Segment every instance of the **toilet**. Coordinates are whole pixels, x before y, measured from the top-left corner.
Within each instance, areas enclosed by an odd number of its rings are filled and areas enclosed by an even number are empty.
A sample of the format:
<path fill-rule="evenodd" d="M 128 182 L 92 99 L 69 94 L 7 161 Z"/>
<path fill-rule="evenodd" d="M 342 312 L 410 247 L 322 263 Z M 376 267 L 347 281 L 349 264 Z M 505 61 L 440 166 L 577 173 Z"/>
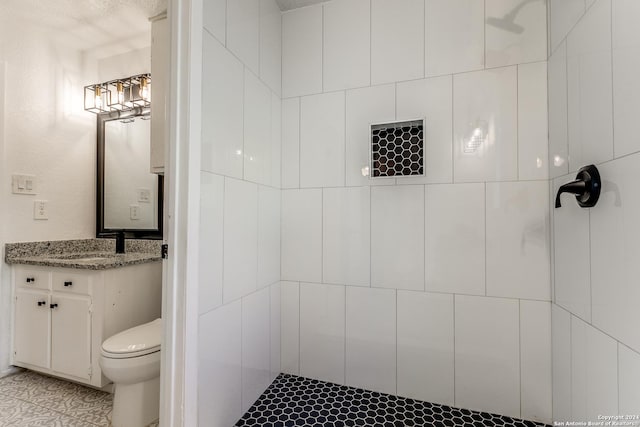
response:
<path fill-rule="evenodd" d="M 116 334 L 104 341 L 101 352 L 100 364 L 103 374 L 114 383 L 114 394 L 112 420 L 112 427 L 143 427 L 158 419 L 159 415 L 160 367 L 160 347 L 162 332 L 162 323 L 160 318 L 151 322 L 131 328 Z"/>

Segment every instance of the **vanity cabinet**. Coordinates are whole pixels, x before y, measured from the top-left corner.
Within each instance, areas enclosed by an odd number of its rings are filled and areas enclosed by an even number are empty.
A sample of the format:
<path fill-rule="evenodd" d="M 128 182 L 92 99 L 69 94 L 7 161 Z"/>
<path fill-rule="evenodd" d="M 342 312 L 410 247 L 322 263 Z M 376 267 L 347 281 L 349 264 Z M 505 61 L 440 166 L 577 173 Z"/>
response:
<path fill-rule="evenodd" d="M 12 364 L 18 366 L 98 387 L 106 386 L 110 381 L 102 375 L 99 363 L 102 341 L 123 330 L 160 318 L 161 296 L 161 262 L 154 262 L 100 271 L 17 265 L 12 268 L 14 298 L 13 313 L 13 339 Z"/>
<path fill-rule="evenodd" d="M 150 169 L 152 173 L 164 174 L 165 148 L 167 142 L 167 124 L 169 108 L 168 100 L 169 90 L 170 56 L 170 39 L 169 24 L 166 11 L 150 19 L 151 23 L 151 74 L 152 78 L 151 91 L 151 114 Z"/>

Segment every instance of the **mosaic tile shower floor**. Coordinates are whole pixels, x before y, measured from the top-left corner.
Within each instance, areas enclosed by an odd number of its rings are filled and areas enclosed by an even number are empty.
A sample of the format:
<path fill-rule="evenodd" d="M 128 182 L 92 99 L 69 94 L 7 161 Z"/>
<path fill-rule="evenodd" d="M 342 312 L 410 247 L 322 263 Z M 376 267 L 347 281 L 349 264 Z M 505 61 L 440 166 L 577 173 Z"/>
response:
<path fill-rule="evenodd" d="M 311 426 L 341 427 L 346 426 L 388 427 L 429 426 L 446 427 L 452 426 L 473 427 L 501 426 L 512 427 L 546 427 L 542 424 L 491 414 L 461 409 L 404 398 L 285 374 L 280 374 L 276 379 L 242 418 L 237 422 L 236 427 L 254 426 L 267 427 Z"/>
<path fill-rule="evenodd" d="M 24 371 L 17 374 L 6 377 L 0 379 L 0 427 L 34 427 L 38 426 L 55 427 L 109 427 L 112 408 L 112 398 L 111 394 L 66 381 L 53 378 L 28 371 Z M 157 426 L 154 422 L 150 427 Z"/>

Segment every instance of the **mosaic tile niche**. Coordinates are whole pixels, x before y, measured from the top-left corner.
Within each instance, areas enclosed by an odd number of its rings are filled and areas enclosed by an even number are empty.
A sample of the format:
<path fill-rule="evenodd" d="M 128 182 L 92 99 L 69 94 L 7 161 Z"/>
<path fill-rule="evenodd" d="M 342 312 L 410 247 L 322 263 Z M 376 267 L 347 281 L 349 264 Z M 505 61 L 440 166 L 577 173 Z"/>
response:
<path fill-rule="evenodd" d="M 370 178 L 418 176 L 425 175 L 424 158 L 424 119 L 415 120 L 371 125 L 370 172 Z"/>

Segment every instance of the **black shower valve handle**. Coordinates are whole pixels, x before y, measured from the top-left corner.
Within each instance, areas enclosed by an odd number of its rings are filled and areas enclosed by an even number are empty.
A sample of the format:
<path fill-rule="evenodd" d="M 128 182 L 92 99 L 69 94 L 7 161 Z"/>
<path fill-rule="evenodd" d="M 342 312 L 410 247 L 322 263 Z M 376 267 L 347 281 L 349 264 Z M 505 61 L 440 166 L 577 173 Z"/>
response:
<path fill-rule="evenodd" d="M 569 193 L 574 194 L 580 207 L 587 208 L 595 206 L 599 198 L 601 190 L 601 180 L 599 172 L 595 165 L 588 165 L 579 170 L 575 180 L 565 184 L 560 187 L 557 193 L 555 203 L 555 208 L 561 207 L 561 202 L 560 197 L 562 193 Z"/>

